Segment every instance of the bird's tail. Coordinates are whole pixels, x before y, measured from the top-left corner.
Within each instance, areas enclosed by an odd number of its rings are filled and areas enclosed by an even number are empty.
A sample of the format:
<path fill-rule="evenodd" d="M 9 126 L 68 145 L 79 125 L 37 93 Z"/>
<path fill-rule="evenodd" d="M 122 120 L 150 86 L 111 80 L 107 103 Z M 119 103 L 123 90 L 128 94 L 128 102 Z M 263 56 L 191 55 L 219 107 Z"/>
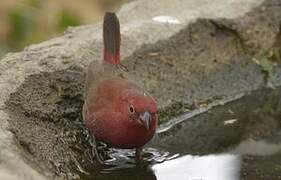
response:
<path fill-rule="evenodd" d="M 120 26 L 119 21 L 115 13 L 109 12 L 107 12 L 104 17 L 103 26 L 103 33 L 104 53 L 104 61 L 105 61 L 111 64 L 119 64 L 120 62 L 120 45 L 121 41 L 120 32 Z"/>

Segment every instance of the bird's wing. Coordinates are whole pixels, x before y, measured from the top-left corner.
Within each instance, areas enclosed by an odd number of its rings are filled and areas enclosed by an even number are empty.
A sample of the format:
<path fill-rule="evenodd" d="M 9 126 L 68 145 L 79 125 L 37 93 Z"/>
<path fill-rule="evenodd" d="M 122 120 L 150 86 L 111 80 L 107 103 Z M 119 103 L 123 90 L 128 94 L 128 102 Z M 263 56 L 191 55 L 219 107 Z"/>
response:
<path fill-rule="evenodd" d="M 89 90 L 98 83 L 102 67 L 101 68 L 101 63 L 98 61 L 93 61 L 89 64 L 88 68 L 87 77 L 86 75 L 85 90 L 85 97 L 86 99 Z"/>

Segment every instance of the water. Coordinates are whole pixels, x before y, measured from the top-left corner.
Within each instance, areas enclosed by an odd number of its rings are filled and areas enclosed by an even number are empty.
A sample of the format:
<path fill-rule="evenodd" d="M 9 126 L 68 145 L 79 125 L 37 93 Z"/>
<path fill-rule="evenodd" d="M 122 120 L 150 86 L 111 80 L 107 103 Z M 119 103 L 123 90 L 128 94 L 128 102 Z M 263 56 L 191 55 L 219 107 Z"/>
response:
<path fill-rule="evenodd" d="M 207 112 L 192 117 L 169 126 L 161 126 L 162 128 L 151 142 L 145 147 L 144 152 L 143 161 L 137 163 L 134 158 L 134 151 L 128 150 L 108 149 L 109 157 L 104 166 L 93 165 L 86 170 L 89 174 L 84 174 L 84 179 L 143 179 L 148 180 L 152 179 L 165 180 L 171 179 L 186 180 L 229 180 L 248 179 L 252 180 L 261 179 L 281 179 L 281 131 L 280 127 L 281 117 L 281 89 L 264 89 L 247 95 L 240 99 L 208 110 Z"/>
<path fill-rule="evenodd" d="M 221 154 L 219 155 L 196 156 L 186 155 L 173 160 L 170 160 L 160 164 L 153 165 L 152 168 L 158 180 L 168 180 L 172 179 L 183 180 L 234 180 L 238 179 L 239 175 L 241 161 L 239 155 Z"/>
<path fill-rule="evenodd" d="M 106 161 L 106 165 L 95 170 L 96 172 L 95 178 L 100 179 L 152 179 L 167 180 L 171 179 L 188 180 L 201 180 L 205 179 L 212 180 L 216 180 L 225 179 L 234 180 L 238 178 L 240 169 L 240 155 L 223 154 L 200 156 L 173 154 L 155 149 L 151 148 L 145 148 L 144 159 L 142 162 L 138 163 L 135 162 L 132 151 L 126 150 L 125 151 L 117 150 L 110 155 L 111 159 Z"/>

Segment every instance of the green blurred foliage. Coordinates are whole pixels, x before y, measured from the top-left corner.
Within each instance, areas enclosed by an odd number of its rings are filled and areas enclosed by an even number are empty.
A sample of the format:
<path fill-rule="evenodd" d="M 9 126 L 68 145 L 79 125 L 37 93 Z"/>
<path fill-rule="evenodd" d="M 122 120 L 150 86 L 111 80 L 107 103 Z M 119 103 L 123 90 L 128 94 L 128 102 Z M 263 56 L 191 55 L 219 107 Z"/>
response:
<path fill-rule="evenodd" d="M 104 11 L 110 9 L 118 8 L 122 4 L 132 0 L 81 0 L 83 1 L 68 0 L 5 0 L 6 3 L 0 3 L 0 11 L 3 10 L 3 20 L 0 27 L 0 34 L 2 35 L 0 39 L 0 58 L 9 51 L 18 51 L 30 44 L 37 43 L 48 39 L 61 33 L 69 26 L 78 26 L 78 25 L 96 22 L 101 18 Z"/>
<path fill-rule="evenodd" d="M 78 18 L 67 11 L 65 10 L 63 10 L 60 15 L 59 18 L 58 24 L 57 27 L 58 25 L 58 29 L 59 31 L 63 31 L 69 26 L 77 26 L 81 24 L 81 23 Z"/>
<path fill-rule="evenodd" d="M 34 11 L 31 11 L 25 8 L 21 8 L 23 9 L 17 9 L 13 11 L 9 14 L 9 22 L 11 26 L 11 29 L 8 36 L 8 45 L 9 47 L 14 49 L 18 49 L 22 47 L 24 42 L 25 41 L 29 38 L 34 31 L 36 27 L 35 26 L 35 19 L 36 13 L 35 15 Z"/>
<path fill-rule="evenodd" d="M 0 43 L 0 58 L 6 54 L 8 51 L 9 53 L 9 49 L 5 44 L 1 43 Z"/>
<path fill-rule="evenodd" d="M 41 32 L 38 29 L 38 14 L 42 7 L 42 0 L 30 0 L 22 6 L 17 6 L 14 8 L 7 14 L 8 18 L 9 30 L 6 42 L 0 42 L 0 58 L 9 51 L 13 51 L 21 49 L 28 44 L 35 43 L 47 38 L 46 32 Z M 57 18 L 57 23 L 55 24 L 56 28 L 55 32 L 61 32 L 65 30 L 69 26 L 76 26 L 82 24 L 78 17 L 71 13 L 67 10 L 62 10 L 59 14 Z M 51 36 L 51 34 L 48 35 Z"/>
<path fill-rule="evenodd" d="M 45 0 L 30 0 L 28 4 L 32 7 L 37 8 L 41 8 L 42 2 Z"/>

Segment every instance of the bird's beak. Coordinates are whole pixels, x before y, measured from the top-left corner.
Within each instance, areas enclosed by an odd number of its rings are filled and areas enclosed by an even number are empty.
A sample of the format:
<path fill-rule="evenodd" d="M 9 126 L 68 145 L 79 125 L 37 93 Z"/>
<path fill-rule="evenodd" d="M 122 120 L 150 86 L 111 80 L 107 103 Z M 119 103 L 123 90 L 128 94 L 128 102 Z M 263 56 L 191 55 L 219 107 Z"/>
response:
<path fill-rule="evenodd" d="M 148 112 L 144 112 L 140 114 L 139 119 L 142 125 L 143 125 L 148 131 L 150 127 L 149 127 L 151 119 L 151 114 Z"/>

